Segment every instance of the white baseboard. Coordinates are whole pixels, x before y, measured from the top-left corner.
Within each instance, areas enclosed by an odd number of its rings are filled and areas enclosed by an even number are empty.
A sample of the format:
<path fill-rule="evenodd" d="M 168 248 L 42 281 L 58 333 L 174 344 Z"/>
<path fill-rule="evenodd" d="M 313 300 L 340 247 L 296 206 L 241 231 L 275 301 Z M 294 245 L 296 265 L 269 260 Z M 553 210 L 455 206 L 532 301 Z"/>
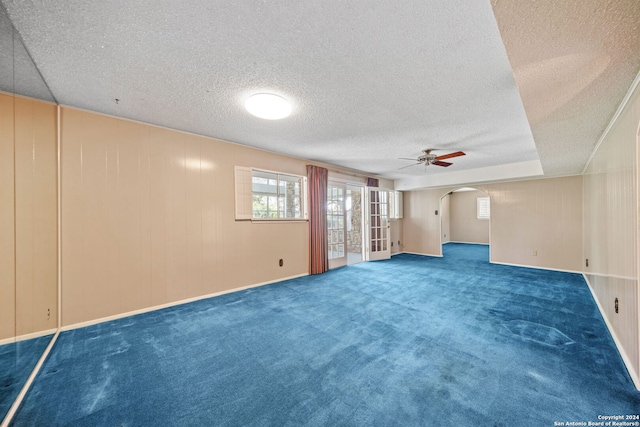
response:
<path fill-rule="evenodd" d="M 479 245 L 490 246 L 490 244 L 488 243 L 470 242 L 458 241 L 450 241 L 445 243 L 455 243 L 464 244 L 475 245 Z M 443 244 L 445 244 L 444 242 Z"/>
<path fill-rule="evenodd" d="M 167 303 L 113 315 L 78 323 L 63 326 L 59 329 L 62 331 L 67 331 L 84 327 L 90 326 L 101 323 L 140 314 L 184 304 L 227 294 L 253 288 L 302 277 L 308 276 L 308 272 L 304 274 L 296 275 L 265 282 L 244 286 L 227 290 L 204 295 Z"/>
<path fill-rule="evenodd" d="M 520 264 L 509 263 L 490 261 L 491 264 L 503 265 L 517 267 L 536 269 L 551 271 L 563 272 L 568 273 L 583 274 L 583 272 L 582 271 L 578 271 L 552 268 L 539 266 L 535 266 Z"/>
<path fill-rule="evenodd" d="M 423 253 L 406 251 L 402 251 L 404 252 L 399 252 L 401 253 L 408 254 L 425 256 L 434 257 L 443 257 L 443 255 L 439 255 Z"/>
<path fill-rule="evenodd" d="M 611 324 L 587 276 L 583 273 L 583 277 L 588 286 L 592 296 L 595 301 L 609 331 L 620 354 L 632 380 L 636 388 L 640 391 L 640 378 L 635 370 L 631 359 L 624 349 L 621 342 Z"/>

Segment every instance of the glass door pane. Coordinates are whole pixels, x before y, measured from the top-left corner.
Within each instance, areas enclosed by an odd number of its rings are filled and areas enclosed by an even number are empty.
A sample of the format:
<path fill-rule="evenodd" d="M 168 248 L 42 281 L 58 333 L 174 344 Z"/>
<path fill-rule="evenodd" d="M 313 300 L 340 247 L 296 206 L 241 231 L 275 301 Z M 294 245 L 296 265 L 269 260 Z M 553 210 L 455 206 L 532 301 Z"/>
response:
<path fill-rule="evenodd" d="M 364 261 L 365 246 L 364 239 L 365 234 L 364 227 L 366 223 L 365 217 L 364 192 L 365 188 L 360 186 L 347 185 L 346 200 L 345 198 L 346 210 L 347 242 L 347 264 L 350 265 Z"/>
<path fill-rule="evenodd" d="M 327 198 L 327 214 L 329 265 L 332 268 L 346 265 L 347 261 L 346 238 L 346 213 L 345 204 L 346 188 L 344 185 L 330 182 L 328 185 Z"/>
<path fill-rule="evenodd" d="M 373 260 L 390 259 L 390 243 L 389 204 L 389 196 L 387 191 L 373 188 L 368 188 L 368 195 L 369 223 L 368 232 L 368 259 Z"/>

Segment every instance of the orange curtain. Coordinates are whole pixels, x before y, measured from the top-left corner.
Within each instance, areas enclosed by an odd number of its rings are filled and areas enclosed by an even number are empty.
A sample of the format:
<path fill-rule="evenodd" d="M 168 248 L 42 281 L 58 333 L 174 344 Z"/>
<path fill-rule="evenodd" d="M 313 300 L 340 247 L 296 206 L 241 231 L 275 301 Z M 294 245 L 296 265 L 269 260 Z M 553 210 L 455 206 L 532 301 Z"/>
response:
<path fill-rule="evenodd" d="M 328 252 L 327 213 L 327 201 L 328 169 L 311 165 L 307 165 L 308 190 L 310 231 L 310 274 L 321 274 L 329 269 Z"/>

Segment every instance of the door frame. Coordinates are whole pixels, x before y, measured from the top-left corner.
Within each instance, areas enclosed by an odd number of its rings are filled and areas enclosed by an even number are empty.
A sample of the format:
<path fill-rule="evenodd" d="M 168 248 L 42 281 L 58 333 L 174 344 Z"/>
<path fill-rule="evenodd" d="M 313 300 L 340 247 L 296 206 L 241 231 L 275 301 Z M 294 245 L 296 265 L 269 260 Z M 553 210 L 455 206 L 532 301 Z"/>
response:
<path fill-rule="evenodd" d="M 346 203 L 347 184 L 340 182 L 329 180 L 327 190 L 327 225 L 329 268 L 331 269 L 341 267 L 347 265 L 347 233 L 346 220 L 347 218 L 345 201 Z M 342 244 L 343 256 L 332 257 L 333 252 L 332 247 L 338 247 Z M 341 199 L 333 199 L 332 188 L 338 189 L 342 194 Z M 342 225 L 341 229 L 339 228 L 341 223 Z M 342 236 L 342 241 L 339 240 Z"/>
<path fill-rule="evenodd" d="M 389 190 L 376 187 L 366 187 L 365 197 L 366 203 L 366 261 L 372 261 L 390 259 L 391 255 L 391 251 L 389 207 Z"/>

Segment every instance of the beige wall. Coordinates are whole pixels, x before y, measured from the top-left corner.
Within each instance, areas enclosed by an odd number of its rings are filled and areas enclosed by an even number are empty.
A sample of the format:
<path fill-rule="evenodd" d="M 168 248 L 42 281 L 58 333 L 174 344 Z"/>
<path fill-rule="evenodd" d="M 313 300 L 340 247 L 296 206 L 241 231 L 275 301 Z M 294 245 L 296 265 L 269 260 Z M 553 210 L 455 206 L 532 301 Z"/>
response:
<path fill-rule="evenodd" d="M 477 197 L 486 197 L 489 195 L 478 190 L 470 191 L 454 192 L 450 196 L 443 198 L 443 207 L 445 198 L 450 200 L 450 235 L 450 240 L 456 242 L 470 243 L 489 244 L 489 229 L 490 220 L 477 220 Z"/>
<path fill-rule="evenodd" d="M 15 337 L 15 244 L 14 235 L 15 231 L 14 214 L 15 204 L 14 181 L 14 112 L 13 97 L 9 95 L 0 94 L 0 340 Z"/>
<path fill-rule="evenodd" d="M 403 235 L 404 240 L 403 249 L 406 252 L 423 254 L 428 255 L 441 255 L 440 232 L 440 216 L 435 214 L 436 210 L 440 211 L 440 198 L 449 191 L 437 189 L 438 190 L 405 191 L 403 196 L 404 202 Z"/>
<path fill-rule="evenodd" d="M 391 246 L 390 250 L 392 254 L 398 253 L 402 251 L 402 247 L 403 243 L 402 244 L 403 228 L 403 219 L 398 219 L 396 220 L 390 220 L 390 238 Z"/>
<path fill-rule="evenodd" d="M 582 221 L 582 176 L 480 185 L 474 186 L 490 195 L 491 201 L 490 239 L 491 243 L 491 261 L 494 262 L 573 271 L 581 271 Z M 406 192 L 404 226 L 405 251 L 430 255 L 441 255 L 440 236 L 440 221 L 433 211 L 440 209 L 440 198 L 456 188 L 444 188 Z"/>
<path fill-rule="evenodd" d="M 601 144 L 585 172 L 584 179 L 584 259 L 589 259 L 589 267 L 584 267 L 585 275 L 607 321 L 629 370 L 637 385 L 640 386 L 640 368 L 638 290 L 638 194 L 637 175 L 638 153 L 637 146 L 640 117 L 640 90 L 637 86 L 635 91 Z M 615 298 L 619 298 L 619 313 L 615 313 L 614 304 Z"/>
<path fill-rule="evenodd" d="M 442 243 L 447 243 L 451 241 L 451 217 L 450 206 L 451 196 L 452 195 L 448 194 L 441 198 L 441 207 L 440 211 L 441 219 L 441 239 Z"/>
<path fill-rule="evenodd" d="M 56 105 L 0 93 L 0 175 L 0 272 L 2 283 L 0 290 L 0 339 L 21 336 L 57 328 L 57 141 Z"/>
<path fill-rule="evenodd" d="M 61 117 L 62 233 L 62 322 L 64 326 L 232 289 L 308 273 L 308 222 L 255 223 L 234 220 L 234 165 L 253 167 L 301 175 L 306 175 L 306 162 L 215 140 L 63 107 Z M 279 258 L 284 259 L 284 267 L 277 266 Z"/>
<path fill-rule="evenodd" d="M 481 186 L 491 196 L 491 259 L 495 262 L 572 271 L 582 271 L 582 260 L 580 248 L 582 247 L 582 176 L 566 177 L 504 183 Z"/>

